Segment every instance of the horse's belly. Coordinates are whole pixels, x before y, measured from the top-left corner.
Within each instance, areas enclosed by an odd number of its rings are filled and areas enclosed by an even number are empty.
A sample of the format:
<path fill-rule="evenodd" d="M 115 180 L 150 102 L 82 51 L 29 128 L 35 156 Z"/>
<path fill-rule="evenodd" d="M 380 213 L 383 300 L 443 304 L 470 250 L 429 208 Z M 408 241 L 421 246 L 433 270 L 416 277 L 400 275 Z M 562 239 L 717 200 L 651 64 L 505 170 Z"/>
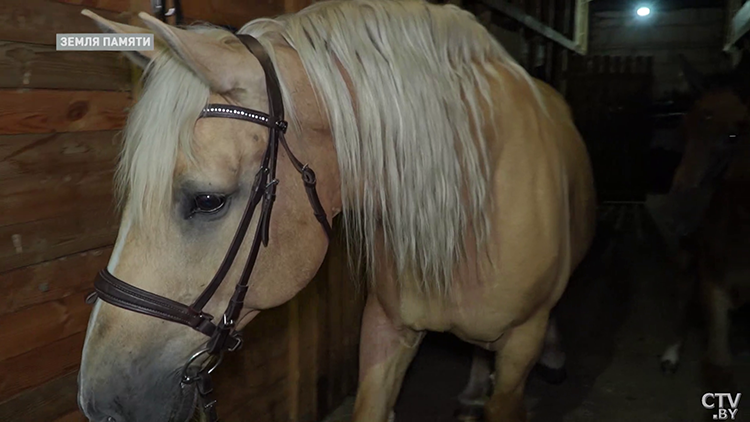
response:
<path fill-rule="evenodd" d="M 451 300 L 426 299 L 423 295 L 402 292 L 400 299 L 399 316 L 401 324 L 417 331 L 426 330 L 430 331 L 449 332 L 468 342 L 481 345 L 495 342 L 510 328 L 533 312 L 535 301 L 529 300 L 537 286 L 533 283 L 529 283 L 523 289 L 524 283 L 519 283 L 512 288 L 491 283 L 457 287 Z"/>

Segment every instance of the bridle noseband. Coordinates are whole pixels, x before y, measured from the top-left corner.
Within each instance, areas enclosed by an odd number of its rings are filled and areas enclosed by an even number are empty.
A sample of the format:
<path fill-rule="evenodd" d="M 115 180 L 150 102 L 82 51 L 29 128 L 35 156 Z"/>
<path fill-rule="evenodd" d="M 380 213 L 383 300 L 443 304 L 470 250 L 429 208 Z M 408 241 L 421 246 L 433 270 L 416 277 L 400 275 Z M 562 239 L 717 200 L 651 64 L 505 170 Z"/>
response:
<path fill-rule="evenodd" d="M 138 313 L 185 325 L 206 335 L 209 339 L 204 348 L 193 354 L 184 367 L 181 381 L 183 385 L 196 383 L 202 407 L 210 422 L 218 421 L 215 408 L 215 401 L 209 398 L 212 388 L 210 374 L 219 364 L 224 352 L 237 350 L 242 344 L 242 338 L 236 327 L 248 288 L 248 282 L 254 267 L 261 245 L 268 246 L 270 221 L 277 185 L 276 168 L 279 145 L 284 148 L 293 165 L 301 175 L 314 213 L 330 240 L 331 230 L 326 214 L 316 192 L 316 176 L 312 169 L 300 162 L 291 152 L 284 137 L 287 128 L 279 82 L 271 61 L 266 51 L 255 38 L 244 34 L 235 34 L 245 46 L 259 61 L 264 71 L 269 101 L 269 113 L 226 104 L 209 104 L 201 111 L 200 118 L 228 118 L 246 121 L 265 126 L 269 129 L 268 144 L 259 170 L 256 175 L 245 211 L 225 257 L 213 278 L 196 300 L 190 306 L 141 289 L 125 282 L 112 275 L 106 268 L 100 271 L 94 283 L 95 291 L 86 300 L 91 304 L 98 298 L 112 305 Z M 245 266 L 226 309 L 218 322 L 203 310 L 223 282 L 235 260 L 249 227 L 256 208 L 261 203 L 260 217 Z M 193 363 L 198 361 L 204 354 L 206 358 L 194 375 L 190 373 Z"/>

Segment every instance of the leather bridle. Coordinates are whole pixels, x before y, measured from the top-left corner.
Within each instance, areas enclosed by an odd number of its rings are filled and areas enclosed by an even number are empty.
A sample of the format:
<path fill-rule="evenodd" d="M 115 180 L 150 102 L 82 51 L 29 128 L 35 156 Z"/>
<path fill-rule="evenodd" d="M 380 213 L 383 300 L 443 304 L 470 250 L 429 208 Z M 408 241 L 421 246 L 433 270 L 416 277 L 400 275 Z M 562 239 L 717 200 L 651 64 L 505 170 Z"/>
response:
<path fill-rule="evenodd" d="M 224 352 L 237 350 L 242 344 L 241 334 L 236 330 L 236 324 L 243 306 L 249 280 L 261 246 L 268 245 L 270 220 L 277 186 L 276 168 L 279 145 L 283 147 L 293 165 L 301 175 L 314 213 L 330 240 L 331 230 L 326 214 L 316 192 L 316 176 L 312 169 L 300 162 L 291 152 L 284 137 L 287 128 L 279 83 L 271 60 L 266 51 L 254 37 L 243 34 L 235 34 L 245 46 L 259 61 L 264 71 L 267 88 L 269 113 L 226 104 L 208 104 L 202 111 L 199 118 L 226 118 L 242 120 L 265 126 L 269 129 L 268 144 L 259 170 L 256 176 L 245 211 L 225 257 L 213 278 L 196 300 L 190 306 L 141 289 L 117 278 L 106 269 L 101 270 L 94 282 L 95 290 L 86 301 L 93 304 L 97 297 L 105 302 L 124 309 L 184 325 L 200 332 L 209 337 L 206 345 L 192 356 L 184 366 L 181 385 L 196 384 L 203 411 L 210 422 L 218 421 L 215 408 L 215 400 L 210 399 L 212 388 L 210 374 L 219 364 Z M 226 309 L 218 322 L 203 310 L 223 282 L 235 260 L 249 227 L 256 208 L 262 201 L 260 217 L 245 266 Z M 192 365 L 205 355 L 197 369 Z"/>

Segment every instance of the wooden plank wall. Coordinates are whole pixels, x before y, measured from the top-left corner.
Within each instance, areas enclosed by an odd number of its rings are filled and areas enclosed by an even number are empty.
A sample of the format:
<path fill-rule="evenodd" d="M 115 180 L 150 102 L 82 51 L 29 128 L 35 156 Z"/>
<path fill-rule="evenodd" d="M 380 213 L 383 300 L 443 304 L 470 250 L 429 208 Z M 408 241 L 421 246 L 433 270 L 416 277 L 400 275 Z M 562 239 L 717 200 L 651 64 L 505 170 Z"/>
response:
<path fill-rule="evenodd" d="M 84 6 L 110 19 L 132 23 L 135 0 L 4 0 L 0 5 L 0 346 L 0 420 L 19 422 L 84 422 L 76 404 L 76 376 L 90 308 L 82 299 L 92 288 L 93 275 L 107 264 L 118 226 L 112 199 L 112 176 L 119 145 L 119 133 L 138 88 L 130 65 L 119 53 L 55 51 L 55 32 L 99 32 L 88 18 L 79 15 Z M 356 387 L 359 324 L 364 292 L 357 290 L 342 264 L 341 248 L 335 244 L 315 280 L 291 303 L 263 314 L 245 330 L 246 347 L 226 360 L 217 375 L 220 416 L 227 421 L 318 420 Z M 302 9 L 310 0 L 248 2 L 241 0 L 182 0 L 187 21 L 201 20 L 237 27 L 252 19 Z"/>
<path fill-rule="evenodd" d="M 118 147 L 118 131 L 123 127 L 131 101 L 129 64 L 116 54 L 97 52 L 59 52 L 55 50 L 55 32 L 98 32 L 90 20 L 80 15 L 81 6 L 46 0 L 5 0 L 0 6 L 0 293 L 0 403 L 0 420 L 69 421 L 82 420 L 75 415 L 75 376 L 90 308 L 82 301 L 97 270 L 106 265 L 117 228 L 111 196 L 113 167 Z M 53 397 L 40 397 L 48 402 L 41 404 L 25 393 L 48 383 L 62 393 Z M 106 17 L 121 20 L 116 13 L 103 9 L 94 9 Z"/>

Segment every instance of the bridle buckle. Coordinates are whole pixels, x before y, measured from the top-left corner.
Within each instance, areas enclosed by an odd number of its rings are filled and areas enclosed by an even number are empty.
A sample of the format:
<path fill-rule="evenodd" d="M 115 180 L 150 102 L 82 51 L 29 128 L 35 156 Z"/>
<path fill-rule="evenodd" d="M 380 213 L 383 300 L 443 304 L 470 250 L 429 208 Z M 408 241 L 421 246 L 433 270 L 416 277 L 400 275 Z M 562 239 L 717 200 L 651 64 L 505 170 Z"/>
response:
<path fill-rule="evenodd" d="M 275 126 L 285 134 L 288 128 L 288 122 L 287 122 L 284 120 L 279 120 L 275 122 Z"/>
<path fill-rule="evenodd" d="M 233 352 L 240 349 L 242 346 L 244 341 L 240 333 L 238 331 L 233 334 L 229 336 L 234 339 L 236 341 L 234 345 L 230 346 L 227 350 L 229 352 Z"/>

